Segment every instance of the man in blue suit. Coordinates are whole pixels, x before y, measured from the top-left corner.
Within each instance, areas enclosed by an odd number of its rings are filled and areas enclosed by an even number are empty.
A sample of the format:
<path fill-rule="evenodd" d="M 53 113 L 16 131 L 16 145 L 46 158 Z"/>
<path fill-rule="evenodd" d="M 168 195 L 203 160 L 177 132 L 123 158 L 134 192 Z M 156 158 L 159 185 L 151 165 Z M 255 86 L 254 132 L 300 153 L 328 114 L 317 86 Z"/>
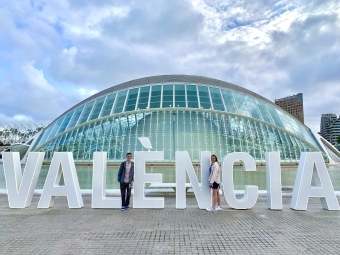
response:
<path fill-rule="evenodd" d="M 119 169 L 118 176 L 118 181 L 120 184 L 121 195 L 122 201 L 122 205 L 121 210 L 126 210 L 130 209 L 129 206 L 130 198 L 131 194 L 131 190 L 134 180 L 134 162 L 131 161 L 132 157 L 132 153 L 127 153 L 126 156 L 126 161 L 122 162 Z"/>

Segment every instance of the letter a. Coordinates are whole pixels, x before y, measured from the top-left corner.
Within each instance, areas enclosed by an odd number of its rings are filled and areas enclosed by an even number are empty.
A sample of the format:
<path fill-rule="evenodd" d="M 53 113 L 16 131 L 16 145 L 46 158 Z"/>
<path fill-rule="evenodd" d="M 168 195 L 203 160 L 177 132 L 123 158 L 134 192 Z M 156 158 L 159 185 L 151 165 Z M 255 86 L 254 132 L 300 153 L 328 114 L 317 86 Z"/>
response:
<path fill-rule="evenodd" d="M 81 196 L 80 189 L 73 157 L 71 152 L 55 152 L 53 157 L 51 163 L 39 203 L 37 208 L 48 208 L 53 206 L 55 196 L 67 196 L 69 208 L 79 208 L 83 207 L 83 201 Z M 65 186 L 59 186 L 62 172 L 63 173 Z"/>
<path fill-rule="evenodd" d="M 336 197 L 329 175 L 324 162 L 321 152 L 302 152 L 301 155 L 293 192 L 291 204 L 291 208 L 295 210 L 307 210 L 308 197 L 320 197 L 321 203 L 324 209 L 331 210 L 339 210 L 339 204 Z M 312 187 L 311 183 L 313 177 L 315 182 L 316 187 Z"/>
<path fill-rule="evenodd" d="M 8 195 L 9 207 L 12 208 L 24 208 L 30 206 L 32 199 L 43 161 L 45 153 L 43 152 L 30 152 L 25 167 L 23 175 L 22 176 L 19 154 L 19 152 L 6 152 L 2 154 L 3 157 L 4 173 Z"/>

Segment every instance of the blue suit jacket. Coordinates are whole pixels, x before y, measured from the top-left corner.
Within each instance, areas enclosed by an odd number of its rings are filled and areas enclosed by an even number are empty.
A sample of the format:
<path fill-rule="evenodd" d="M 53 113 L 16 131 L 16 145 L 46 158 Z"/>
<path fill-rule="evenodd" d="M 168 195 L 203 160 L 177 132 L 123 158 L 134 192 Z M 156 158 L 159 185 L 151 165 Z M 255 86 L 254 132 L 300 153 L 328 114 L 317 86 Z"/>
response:
<path fill-rule="evenodd" d="M 125 161 L 121 163 L 118 173 L 118 179 L 117 177 L 118 182 L 123 183 L 124 183 L 125 174 L 126 166 L 126 161 Z M 131 162 L 131 167 L 129 175 L 129 182 L 130 184 L 133 180 L 134 182 L 134 162 Z"/>

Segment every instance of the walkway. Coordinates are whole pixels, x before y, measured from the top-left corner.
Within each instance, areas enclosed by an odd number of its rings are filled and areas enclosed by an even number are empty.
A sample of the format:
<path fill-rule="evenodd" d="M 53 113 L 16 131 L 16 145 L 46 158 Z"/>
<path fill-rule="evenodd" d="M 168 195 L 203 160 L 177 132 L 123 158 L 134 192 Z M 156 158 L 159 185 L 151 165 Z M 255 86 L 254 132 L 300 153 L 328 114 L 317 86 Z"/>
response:
<path fill-rule="evenodd" d="M 283 197 L 284 209 L 280 211 L 267 210 L 265 197 L 260 197 L 255 207 L 249 210 L 240 211 L 231 209 L 224 203 L 223 211 L 209 212 L 197 208 L 196 199 L 192 196 L 188 196 L 187 200 L 188 208 L 184 210 L 175 210 L 175 197 L 169 196 L 165 198 L 166 208 L 158 210 L 146 209 L 134 209 L 127 211 L 121 211 L 117 209 L 90 209 L 91 196 L 83 196 L 85 205 L 84 209 L 68 209 L 66 198 L 57 198 L 54 206 L 50 209 L 36 209 L 39 196 L 34 196 L 32 206 L 26 209 L 9 209 L 6 195 L 0 195 L 0 254 L 153 254 L 304 254 L 340 254 L 340 212 L 322 210 L 320 199 L 310 199 L 310 203 L 307 211 L 294 211 L 289 208 L 290 197 Z"/>

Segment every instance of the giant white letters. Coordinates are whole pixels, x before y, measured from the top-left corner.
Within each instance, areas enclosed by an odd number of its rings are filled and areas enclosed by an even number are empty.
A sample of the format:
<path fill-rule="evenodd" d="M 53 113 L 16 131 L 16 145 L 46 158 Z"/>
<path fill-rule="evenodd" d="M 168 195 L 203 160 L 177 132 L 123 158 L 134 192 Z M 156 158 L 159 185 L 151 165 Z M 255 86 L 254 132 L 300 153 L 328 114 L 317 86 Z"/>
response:
<path fill-rule="evenodd" d="M 336 196 L 321 153 L 317 152 L 302 153 L 295 182 L 291 204 L 291 208 L 295 210 L 307 210 L 308 197 L 320 197 L 323 208 L 330 210 L 340 210 Z M 5 152 L 3 158 L 4 172 L 10 208 L 23 208 L 30 205 L 44 157 L 44 152 L 30 152 L 23 174 L 21 172 L 19 153 Z M 50 167 L 39 203 L 37 208 L 46 208 L 51 207 L 55 196 L 67 196 L 69 208 L 83 208 L 83 203 L 73 157 L 71 152 L 55 152 Z M 208 177 L 208 169 L 210 162 L 210 152 L 201 152 L 201 179 L 202 187 L 200 187 L 188 153 L 184 152 L 176 152 L 176 209 L 186 209 L 186 190 L 185 183 L 186 178 L 185 171 L 187 171 L 200 209 L 210 206 L 211 202 L 210 190 L 206 184 Z M 256 203 L 258 188 L 253 185 L 245 187 L 245 196 L 241 199 L 236 199 L 234 192 L 233 167 L 235 161 L 242 160 L 245 171 L 256 171 L 255 161 L 248 153 L 234 153 L 227 155 L 223 160 L 222 174 L 224 194 L 227 202 L 234 209 L 249 209 Z M 135 179 L 133 200 L 135 208 L 164 208 L 164 198 L 144 198 L 144 183 L 162 182 L 162 174 L 145 174 L 145 161 L 164 160 L 164 152 L 160 151 L 147 152 L 137 151 L 135 155 Z M 94 155 L 92 208 L 120 208 L 120 198 L 109 198 L 105 196 L 106 174 L 106 152 L 96 152 Z M 267 201 L 269 209 L 282 210 L 282 200 L 280 158 L 278 152 L 270 152 L 266 155 Z M 59 186 L 61 174 L 64 175 L 65 186 Z M 313 177 L 316 187 L 310 186 Z"/>
<path fill-rule="evenodd" d="M 6 184 L 8 196 L 9 206 L 11 208 L 24 208 L 30 206 L 32 199 L 43 161 L 45 153 L 43 152 L 30 152 L 27 161 L 23 174 L 22 174 L 20 161 L 19 152 L 6 152 L 2 154 L 3 158 L 4 173 Z"/>
<path fill-rule="evenodd" d="M 242 199 L 236 199 L 234 191 L 233 172 L 233 166 L 235 161 L 240 160 L 243 162 L 242 166 L 245 171 L 256 171 L 256 165 L 255 161 L 252 156 L 247 153 L 243 152 L 233 152 L 224 157 L 223 162 L 222 170 L 223 184 L 223 189 L 225 198 L 227 202 L 232 208 L 237 209 L 247 209 L 252 208 L 255 204 L 257 200 L 258 196 L 258 187 L 253 185 L 245 185 L 245 191 L 244 195 Z"/>
<path fill-rule="evenodd" d="M 291 203 L 291 208 L 295 210 L 307 210 L 308 198 L 311 197 L 320 197 L 321 202 L 324 209 L 331 210 L 340 210 L 339 205 L 327 170 L 321 152 L 302 152 L 299 163 L 297 174 L 295 181 Z M 316 187 L 312 187 L 311 183 L 313 177 L 315 182 Z"/>
<path fill-rule="evenodd" d="M 134 178 L 135 182 L 134 182 L 133 205 L 134 208 L 164 208 L 164 197 L 160 198 L 153 197 L 149 198 L 145 198 L 144 189 L 145 183 L 162 182 L 162 174 L 145 174 L 145 160 L 164 160 L 164 151 L 135 151 L 134 156 L 135 160 L 134 169 L 135 169 Z"/>
<path fill-rule="evenodd" d="M 265 153 L 266 163 L 266 173 L 267 195 L 267 207 L 273 210 L 282 210 L 282 191 L 281 176 L 280 157 L 280 153 L 278 152 L 267 152 Z"/>
<path fill-rule="evenodd" d="M 107 160 L 107 152 L 94 152 L 93 161 L 93 167 L 92 190 L 92 208 L 121 208 L 121 199 L 116 197 L 106 197 L 106 182 Z"/>
<path fill-rule="evenodd" d="M 200 209 L 204 209 L 211 206 L 211 202 L 212 198 L 211 195 L 211 191 L 208 184 L 210 160 L 211 152 L 201 152 L 201 182 L 202 188 L 200 188 L 197 177 L 194 171 L 192 163 L 189 155 L 187 151 L 176 151 L 175 157 L 176 159 L 176 209 L 186 209 L 186 186 L 185 188 L 186 181 L 186 174 L 185 169 L 187 172 L 194 191 L 198 205 Z"/>
<path fill-rule="evenodd" d="M 74 162 L 73 156 L 71 152 L 55 152 L 53 157 L 51 163 L 46 179 L 45 183 L 38 206 L 38 208 L 48 208 L 53 206 L 55 196 L 67 196 L 69 208 L 79 208 L 83 207 L 83 201 L 81 195 L 78 179 Z M 62 172 L 63 174 L 65 186 L 59 186 Z"/>

